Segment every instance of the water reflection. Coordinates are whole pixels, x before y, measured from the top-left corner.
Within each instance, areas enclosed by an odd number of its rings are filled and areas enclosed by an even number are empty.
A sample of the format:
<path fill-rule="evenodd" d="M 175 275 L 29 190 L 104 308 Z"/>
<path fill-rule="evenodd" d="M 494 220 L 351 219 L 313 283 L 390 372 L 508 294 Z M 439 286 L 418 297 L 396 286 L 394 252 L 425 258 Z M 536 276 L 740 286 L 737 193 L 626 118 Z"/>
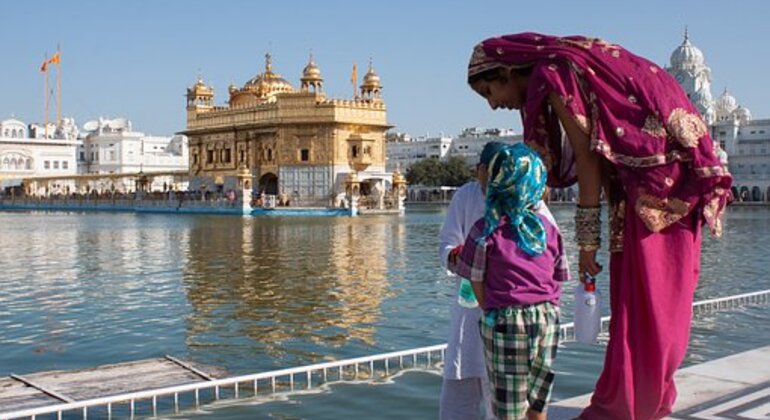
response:
<path fill-rule="evenodd" d="M 241 218 L 196 218 L 190 229 L 189 242 L 181 245 L 187 252 L 184 281 L 187 298 L 193 309 L 187 320 L 187 343 L 192 349 L 223 345 L 249 347 L 255 352 L 282 360 L 300 356 L 306 361 L 321 358 L 328 350 L 356 342 L 366 346 L 375 345 L 376 324 L 380 321 L 382 301 L 396 295 L 389 285 L 388 264 L 397 259 L 385 257 L 402 254 L 405 231 L 401 223 L 380 218 L 295 219 Z"/>
<path fill-rule="evenodd" d="M 254 218 L 93 213 L 0 213 L 0 375 L 56 369 L 69 369 L 173 354 L 243 373 L 311 363 L 330 358 L 345 358 L 441 343 L 447 335 L 449 306 L 456 293 L 454 283 L 446 279 L 437 261 L 438 232 L 444 215 L 440 211 L 409 213 L 404 217 L 319 218 Z M 702 272 L 696 300 L 770 288 L 765 274 L 768 258 L 763 246 L 770 234 L 770 208 L 734 208 L 729 212 L 723 240 L 704 239 Z M 574 207 L 552 207 L 562 230 L 574 269 L 578 262 L 572 240 Z M 572 285 L 566 287 L 562 298 L 564 322 L 572 317 Z M 722 335 L 706 318 L 703 322 L 709 334 Z M 743 338 L 747 342 L 767 343 L 765 336 Z M 598 284 L 605 295 L 608 281 L 605 273 Z M 586 371 L 577 364 L 569 367 L 582 375 Z"/>

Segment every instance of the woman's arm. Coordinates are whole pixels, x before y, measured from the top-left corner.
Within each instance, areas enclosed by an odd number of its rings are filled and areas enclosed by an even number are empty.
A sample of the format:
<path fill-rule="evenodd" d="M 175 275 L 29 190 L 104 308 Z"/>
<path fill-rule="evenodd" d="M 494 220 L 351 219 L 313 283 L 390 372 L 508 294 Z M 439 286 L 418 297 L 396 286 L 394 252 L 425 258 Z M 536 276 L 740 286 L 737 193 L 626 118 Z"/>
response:
<path fill-rule="evenodd" d="M 590 151 L 590 140 L 587 134 L 580 129 L 563 104 L 557 94 L 551 93 L 549 97 L 549 103 L 556 114 L 565 130 L 574 151 L 577 166 L 579 191 L 579 205 L 583 207 L 594 207 L 599 206 L 602 183 L 601 170 L 601 163 L 599 155 Z M 587 273 L 594 277 L 603 269 L 596 261 L 596 250 L 586 250 L 580 249 L 579 266 L 580 274 Z"/>

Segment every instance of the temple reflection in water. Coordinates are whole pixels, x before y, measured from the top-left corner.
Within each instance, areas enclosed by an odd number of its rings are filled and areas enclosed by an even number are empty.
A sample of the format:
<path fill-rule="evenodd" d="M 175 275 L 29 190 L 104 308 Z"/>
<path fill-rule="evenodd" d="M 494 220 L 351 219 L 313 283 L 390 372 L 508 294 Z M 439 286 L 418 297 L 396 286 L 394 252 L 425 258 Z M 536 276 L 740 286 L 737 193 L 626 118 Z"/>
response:
<path fill-rule="evenodd" d="M 329 349 L 356 342 L 370 347 L 376 340 L 375 324 L 380 320 L 382 302 L 397 295 L 390 286 L 388 254 L 398 253 L 404 248 L 405 226 L 384 216 L 357 219 L 276 220 L 270 221 L 247 218 L 212 224 L 208 218 L 196 219 L 189 235 L 189 243 L 182 245 L 187 250 L 184 285 L 192 310 L 187 323 L 187 343 L 192 349 L 223 344 L 252 347 L 257 355 L 285 359 L 293 354 L 320 360 Z"/>

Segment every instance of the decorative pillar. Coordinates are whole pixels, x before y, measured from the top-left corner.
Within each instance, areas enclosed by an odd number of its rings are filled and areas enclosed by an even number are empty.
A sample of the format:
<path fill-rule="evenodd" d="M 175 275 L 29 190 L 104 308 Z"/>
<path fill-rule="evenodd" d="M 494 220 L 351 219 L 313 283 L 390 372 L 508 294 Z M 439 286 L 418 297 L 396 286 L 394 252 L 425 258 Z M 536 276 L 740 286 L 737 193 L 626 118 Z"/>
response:
<path fill-rule="evenodd" d="M 400 214 L 404 215 L 405 211 L 405 203 L 407 187 L 407 182 L 405 178 L 397 168 L 393 173 L 392 184 L 392 194 L 394 203 Z"/>
<path fill-rule="evenodd" d="M 250 215 L 252 211 L 251 201 L 252 203 L 252 188 L 253 178 L 250 169 L 243 164 L 242 164 L 238 172 L 237 179 L 238 177 L 238 184 L 241 194 L 241 206 L 243 213 Z"/>
<path fill-rule="evenodd" d="M 346 179 L 346 200 L 348 201 L 350 210 L 351 212 L 351 216 L 357 216 L 358 212 L 358 202 L 360 195 L 360 183 L 358 179 L 357 172 L 349 172 Z"/>

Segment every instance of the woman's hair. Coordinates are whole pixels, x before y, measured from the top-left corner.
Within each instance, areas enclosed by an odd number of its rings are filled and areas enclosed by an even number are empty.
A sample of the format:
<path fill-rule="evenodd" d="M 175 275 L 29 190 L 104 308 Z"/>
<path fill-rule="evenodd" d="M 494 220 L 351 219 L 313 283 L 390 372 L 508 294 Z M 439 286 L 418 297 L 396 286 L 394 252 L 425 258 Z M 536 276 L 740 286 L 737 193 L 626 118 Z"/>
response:
<path fill-rule="evenodd" d="M 534 65 L 520 68 L 510 68 L 502 66 L 483 71 L 468 77 L 468 84 L 471 85 L 481 80 L 488 82 L 499 81 L 503 82 L 507 81 L 510 75 L 516 75 L 524 77 L 530 76 L 534 69 Z"/>

